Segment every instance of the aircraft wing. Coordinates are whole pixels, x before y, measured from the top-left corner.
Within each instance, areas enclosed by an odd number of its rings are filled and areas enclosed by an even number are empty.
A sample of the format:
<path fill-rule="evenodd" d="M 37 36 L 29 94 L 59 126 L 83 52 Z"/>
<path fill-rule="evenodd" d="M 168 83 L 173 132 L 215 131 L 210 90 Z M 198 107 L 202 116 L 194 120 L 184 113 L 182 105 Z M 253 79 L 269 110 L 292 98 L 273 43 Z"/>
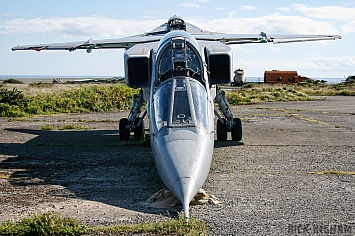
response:
<path fill-rule="evenodd" d="M 96 40 L 90 39 L 86 41 L 63 43 L 44 44 L 34 45 L 17 46 L 12 48 L 12 51 L 21 50 L 33 50 L 37 51 L 46 50 L 66 50 L 73 51 L 77 49 L 86 49 L 89 54 L 93 49 L 116 48 L 130 48 L 136 44 L 145 43 L 157 42 L 168 32 L 165 25 L 163 25 L 148 33 L 129 37 L 103 40 Z M 228 45 L 229 44 L 265 43 L 269 42 L 273 42 L 274 44 L 283 43 L 300 42 L 307 41 L 330 40 L 341 39 L 341 36 L 337 35 L 296 35 L 298 34 L 290 35 L 268 35 L 262 31 L 260 34 L 231 34 L 217 33 L 203 30 L 190 24 L 187 24 L 187 31 L 193 35 L 197 40 L 208 41 L 218 41 Z"/>
<path fill-rule="evenodd" d="M 156 42 L 160 40 L 162 36 L 158 35 L 147 36 L 141 35 L 143 36 L 137 36 L 122 38 L 103 40 L 95 40 L 91 39 L 87 41 L 71 42 L 67 43 L 63 43 L 43 44 L 33 45 L 17 46 L 12 48 L 12 51 L 21 50 L 33 50 L 37 51 L 46 50 L 66 50 L 73 51 L 77 49 L 86 49 L 88 53 L 93 49 L 116 48 L 128 48 L 135 45 L 135 44 L 144 43 Z"/>
<path fill-rule="evenodd" d="M 235 44 L 258 43 L 263 43 L 272 42 L 275 44 L 283 43 L 300 42 L 310 41 L 329 40 L 341 39 L 341 35 L 300 35 L 296 34 L 284 35 L 268 35 L 262 31 L 260 34 L 224 34 L 216 33 L 200 35 L 194 35 L 197 40 L 214 41 L 219 41 L 225 44 Z"/>

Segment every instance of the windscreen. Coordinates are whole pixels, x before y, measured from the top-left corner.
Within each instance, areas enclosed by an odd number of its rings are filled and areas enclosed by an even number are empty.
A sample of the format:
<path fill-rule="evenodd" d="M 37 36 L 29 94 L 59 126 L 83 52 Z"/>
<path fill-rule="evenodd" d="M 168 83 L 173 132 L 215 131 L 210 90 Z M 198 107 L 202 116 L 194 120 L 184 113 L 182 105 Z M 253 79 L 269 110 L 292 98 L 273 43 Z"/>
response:
<path fill-rule="evenodd" d="M 201 126 L 207 129 L 207 96 L 205 88 L 197 81 L 190 78 L 183 77 L 185 78 L 176 78 L 166 81 L 159 86 L 153 97 L 154 101 L 155 119 L 158 130 L 164 127 L 174 128 L 192 126 Z"/>
<path fill-rule="evenodd" d="M 191 77 L 195 79 L 201 79 L 201 67 L 197 51 L 184 39 L 179 38 L 177 39 L 172 39 L 165 47 L 158 61 L 158 74 L 160 82 L 162 82 L 170 78 L 178 76 L 186 76 Z"/>

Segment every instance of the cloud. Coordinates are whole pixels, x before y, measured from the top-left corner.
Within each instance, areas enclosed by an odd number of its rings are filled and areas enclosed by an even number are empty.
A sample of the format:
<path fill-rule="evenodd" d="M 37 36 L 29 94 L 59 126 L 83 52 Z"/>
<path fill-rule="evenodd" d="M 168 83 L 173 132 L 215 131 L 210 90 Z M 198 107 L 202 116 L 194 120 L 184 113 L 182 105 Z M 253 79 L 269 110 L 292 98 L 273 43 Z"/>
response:
<path fill-rule="evenodd" d="M 259 33 L 263 31 L 267 33 L 294 34 L 337 34 L 339 31 L 332 22 L 318 20 L 312 19 L 306 17 L 298 16 L 288 16 L 276 14 L 268 15 L 262 17 L 254 18 L 234 18 L 231 12 L 227 18 L 214 19 L 209 21 L 198 21 L 191 22 L 201 27 L 208 30 L 229 33 Z"/>
<path fill-rule="evenodd" d="M 225 11 L 229 9 L 226 7 L 218 7 L 216 8 L 215 9 L 215 10 L 220 11 Z"/>
<path fill-rule="evenodd" d="M 294 60 L 290 58 L 289 60 L 280 60 L 276 59 L 268 60 L 246 60 L 242 58 L 235 57 L 234 66 L 237 67 L 245 68 L 253 75 L 251 76 L 262 75 L 265 70 L 277 69 L 282 70 L 290 70 L 290 69 L 298 71 L 301 75 L 310 76 L 320 77 L 324 76 L 326 77 L 339 76 L 340 73 L 348 74 L 355 65 L 355 57 L 321 57 L 305 58 L 301 60 Z"/>
<path fill-rule="evenodd" d="M 338 58 L 330 57 L 320 57 L 316 58 L 309 58 L 305 59 L 302 61 L 294 61 L 298 68 L 308 69 L 317 70 L 332 70 L 337 69 L 342 70 L 349 67 L 354 67 L 355 65 L 355 57 L 336 57 Z"/>
<path fill-rule="evenodd" d="M 184 7 L 196 9 L 200 9 L 202 6 L 200 4 L 194 3 L 188 2 L 190 3 L 182 3 L 181 6 Z"/>
<path fill-rule="evenodd" d="M 320 19 L 332 20 L 339 21 L 346 21 L 353 20 L 355 15 L 355 8 L 348 8 L 340 6 L 334 6 L 312 7 L 308 7 L 302 4 L 293 4 L 294 8 L 301 13 L 306 16 L 311 18 Z"/>
<path fill-rule="evenodd" d="M 279 7 L 281 8 L 277 8 L 282 12 L 289 12 L 290 10 L 290 8 L 284 7 Z"/>
<path fill-rule="evenodd" d="M 74 38 L 93 37 L 97 38 L 122 37 L 141 33 L 149 31 L 166 22 L 166 19 L 120 19 L 98 16 L 89 16 L 85 17 L 70 17 L 36 18 L 28 19 L 20 18 L 0 21 L 0 34 L 15 35 L 37 33 L 53 35 Z M 229 33 L 259 33 L 263 31 L 267 33 L 294 34 L 334 34 L 355 32 L 355 20 L 344 22 L 342 26 L 336 25 L 334 21 L 320 19 L 313 17 L 276 14 L 265 15 L 261 17 L 239 18 L 234 17 L 233 12 L 230 12 L 228 16 L 224 18 L 213 19 L 199 18 L 189 20 L 189 22 L 206 30 Z M 302 7 L 298 4 L 297 7 Z"/>
<path fill-rule="evenodd" d="M 163 19 L 143 20 L 143 21 L 127 19 L 118 19 L 96 16 L 89 16 L 87 17 L 83 17 L 61 18 L 57 17 L 51 18 L 37 18 L 29 19 L 19 18 L 0 22 L 0 33 L 4 34 L 13 35 L 20 34 L 41 33 L 55 35 L 59 35 L 65 37 L 86 37 L 92 36 L 111 37 L 124 36 L 136 34 L 149 31 L 154 28 L 162 24 L 167 19 L 161 20 Z"/>
<path fill-rule="evenodd" d="M 196 1 L 181 3 L 180 6 L 189 8 L 198 9 L 204 8 L 205 7 L 200 4 L 201 3 L 206 3 L 210 1 L 211 0 L 196 0 Z"/>
<path fill-rule="evenodd" d="M 247 5 L 249 6 L 242 6 L 238 7 L 242 10 L 249 11 L 251 11 L 256 9 L 256 7 L 254 6 Z"/>
<path fill-rule="evenodd" d="M 348 22 L 344 24 L 341 28 L 342 30 L 342 34 L 347 34 L 355 32 L 355 20 Z"/>

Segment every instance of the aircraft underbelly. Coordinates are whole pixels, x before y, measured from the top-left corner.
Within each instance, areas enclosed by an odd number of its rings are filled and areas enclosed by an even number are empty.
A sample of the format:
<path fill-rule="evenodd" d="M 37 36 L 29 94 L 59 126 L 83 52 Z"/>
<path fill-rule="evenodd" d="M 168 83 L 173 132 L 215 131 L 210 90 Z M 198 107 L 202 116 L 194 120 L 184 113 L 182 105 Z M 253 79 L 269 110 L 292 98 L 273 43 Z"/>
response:
<path fill-rule="evenodd" d="M 185 129 L 173 128 L 161 132 L 152 139 L 152 149 L 157 169 L 161 178 L 168 189 L 181 201 L 190 201 L 201 187 L 204 183 L 207 177 L 211 163 L 212 157 L 214 139 L 214 135 L 208 133 L 205 129 L 199 128 Z"/>

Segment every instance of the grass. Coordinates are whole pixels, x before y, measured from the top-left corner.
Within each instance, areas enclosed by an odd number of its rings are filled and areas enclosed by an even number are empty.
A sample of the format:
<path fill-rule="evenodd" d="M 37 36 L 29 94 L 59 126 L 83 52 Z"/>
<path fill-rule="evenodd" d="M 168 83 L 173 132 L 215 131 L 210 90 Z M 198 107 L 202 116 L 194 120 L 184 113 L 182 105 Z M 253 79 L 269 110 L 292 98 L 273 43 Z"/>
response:
<path fill-rule="evenodd" d="M 82 235 L 90 233 L 99 234 L 105 234 L 109 233 L 114 234 L 147 234 L 170 235 L 207 235 L 208 226 L 204 223 L 194 218 L 190 218 L 190 222 L 186 224 L 184 217 L 180 216 L 177 218 L 169 218 L 160 222 L 147 222 L 136 224 L 125 224 L 113 226 L 88 226 L 68 217 L 63 217 L 58 213 L 51 212 L 40 215 L 36 215 L 26 218 L 19 222 L 15 223 L 8 221 L 0 225 L 0 235 L 14 235 L 25 236 L 29 235 L 33 236 L 48 235 Z"/>
<path fill-rule="evenodd" d="M 0 90 L 0 117 L 23 117 L 33 115 L 46 115 L 60 113 L 95 112 L 101 112 L 108 111 L 130 109 L 132 102 L 133 94 L 137 93 L 137 91 L 124 85 L 117 84 L 115 85 L 103 86 L 93 85 L 89 86 L 77 87 L 68 90 L 52 93 L 39 93 L 33 96 L 26 95 L 21 91 L 15 88 L 9 89 L 1 87 Z"/>
<path fill-rule="evenodd" d="M 70 124 L 66 124 L 62 126 L 58 129 L 61 130 L 82 130 L 95 129 L 90 127 L 85 126 Z"/>
<path fill-rule="evenodd" d="M 290 86 L 273 85 L 263 84 L 250 84 L 249 86 L 244 86 L 240 89 L 229 91 L 226 94 L 227 99 L 230 104 L 238 104 L 242 105 L 247 104 L 254 104 L 262 102 L 268 102 L 291 101 L 307 101 L 312 100 L 306 93 L 301 92 Z"/>
<path fill-rule="evenodd" d="M 1 83 L 6 84 L 23 84 L 23 82 L 22 81 L 15 79 L 11 78 L 9 79 L 3 80 L 3 82 Z"/>
<path fill-rule="evenodd" d="M 48 213 L 41 215 L 35 215 L 29 218 L 26 218 L 21 221 L 17 223 L 13 223 L 8 221 L 0 225 L 0 235 L 8 235 L 12 236 L 15 235 L 19 236 L 54 235 L 81 235 L 85 233 L 88 228 L 77 221 L 70 218 L 62 217 L 57 213 Z"/>
<path fill-rule="evenodd" d="M 151 146 L 150 139 L 150 135 L 148 134 L 144 134 L 142 137 L 136 140 L 123 141 L 119 143 L 116 145 L 114 146 L 123 146 L 121 147 L 128 146 L 138 146 L 149 147 Z"/>
<path fill-rule="evenodd" d="M 310 96 L 355 96 L 355 81 L 344 82 L 336 84 L 330 84 L 318 83 L 310 79 L 309 81 L 297 84 L 281 84 L 249 83 L 238 89 L 226 92 L 227 99 L 230 104 L 254 104 L 262 102 L 271 102 L 294 101 L 305 101 L 314 100 L 314 98 L 310 98 Z"/>
<path fill-rule="evenodd" d="M 33 84 L 1 84 L 0 89 L 0 117 L 23 117 L 35 115 L 47 115 L 59 113 L 90 112 L 100 112 L 131 109 L 133 95 L 139 91 L 130 88 L 123 84 L 80 85 L 64 84 L 35 83 Z M 311 80 L 307 82 L 296 84 L 269 84 L 249 83 L 237 89 L 226 91 L 226 96 L 228 101 L 231 105 L 236 104 L 253 104 L 263 102 L 298 101 L 304 101 L 315 100 L 309 96 L 355 96 L 355 81 L 344 82 L 332 85 L 328 85 L 323 83 L 318 83 Z"/>
<path fill-rule="evenodd" d="M 90 127 L 79 125 L 69 124 L 65 124 L 57 128 L 56 126 L 52 125 L 43 125 L 41 128 L 41 130 L 49 131 L 54 130 L 86 130 L 95 129 L 94 127 Z"/>
<path fill-rule="evenodd" d="M 56 130 L 56 127 L 53 125 L 43 125 L 41 128 L 41 130 L 50 131 L 52 130 Z"/>
<path fill-rule="evenodd" d="M 355 172 L 338 171 L 333 170 L 329 170 L 325 171 L 321 171 L 309 172 L 306 174 L 310 174 L 325 175 L 355 175 Z"/>

